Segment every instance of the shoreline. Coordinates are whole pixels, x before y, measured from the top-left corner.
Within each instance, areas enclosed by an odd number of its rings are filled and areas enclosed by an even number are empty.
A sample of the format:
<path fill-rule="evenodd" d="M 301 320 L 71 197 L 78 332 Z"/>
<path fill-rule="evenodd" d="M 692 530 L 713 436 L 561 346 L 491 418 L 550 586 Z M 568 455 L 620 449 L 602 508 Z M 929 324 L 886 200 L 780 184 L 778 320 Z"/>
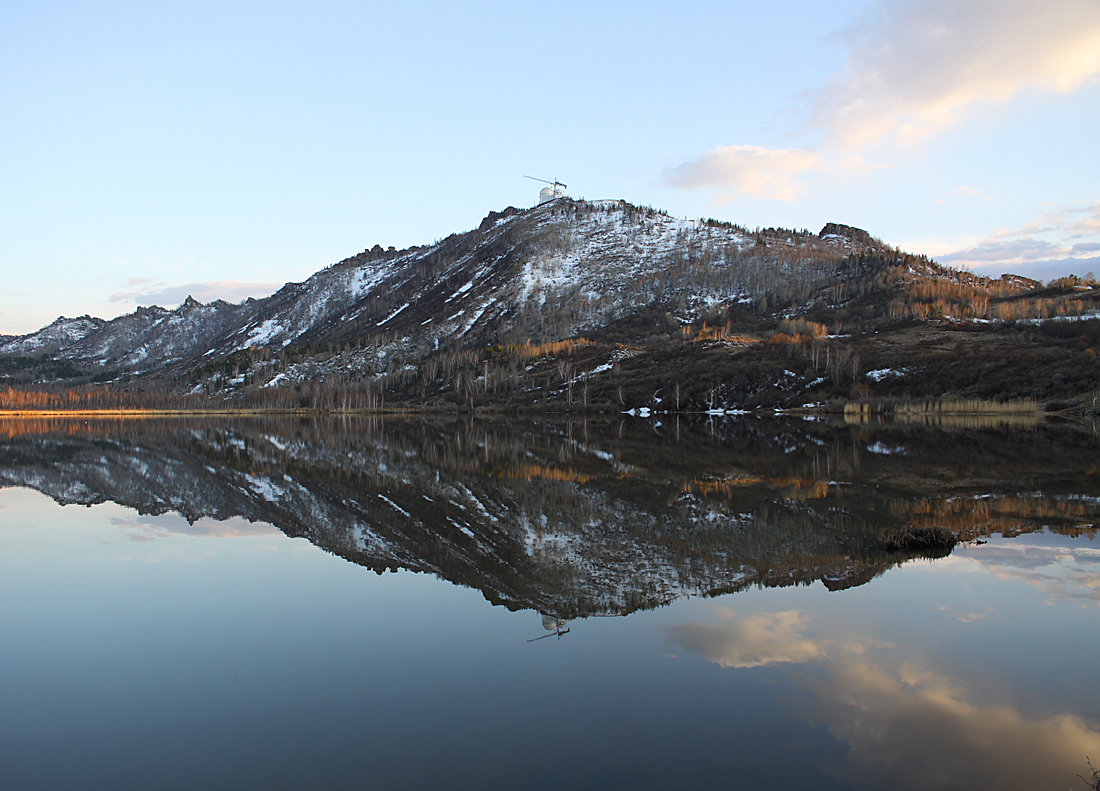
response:
<path fill-rule="evenodd" d="M 927 410 L 861 410 L 858 402 L 850 402 L 839 409 L 815 408 L 731 410 L 726 412 L 705 411 L 646 410 L 646 414 L 637 414 L 638 410 L 566 410 L 512 407 L 504 408 L 491 406 L 470 408 L 412 407 L 342 409 L 318 408 L 186 408 L 42 409 L 0 409 L 0 419 L 19 418 L 125 418 L 134 419 L 160 417 L 258 417 L 271 416 L 304 417 L 453 415 L 527 415 L 542 416 L 621 415 L 644 419 L 651 416 L 718 417 L 727 416 L 862 417 L 971 416 L 986 416 L 1027 417 L 1041 420 L 1058 414 L 1039 409 L 936 408 Z"/>

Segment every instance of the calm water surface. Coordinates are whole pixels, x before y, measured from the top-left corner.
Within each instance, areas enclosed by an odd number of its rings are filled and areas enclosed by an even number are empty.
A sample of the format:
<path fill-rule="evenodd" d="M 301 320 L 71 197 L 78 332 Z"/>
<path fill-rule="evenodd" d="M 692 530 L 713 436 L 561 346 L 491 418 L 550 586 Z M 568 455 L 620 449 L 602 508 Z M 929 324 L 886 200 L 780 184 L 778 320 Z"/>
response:
<path fill-rule="evenodd" d="M 1085 756 L 1100 757 L 1100 686 L 1095 669 L 1100 607 L 1100 545 L 1097 541 L 1100 445 L 1090 431 L 1070 428 L 830 426 L 805 422 L 659 425 L 642 422 L 502 424 L 300 422 L 0 425 L 0 765 L 5 789 L 558 788 L 1084 789 Z M 964 540 L 936 559 L 882 550 L 882 538 L 901 528 L 936 524 Z"/>

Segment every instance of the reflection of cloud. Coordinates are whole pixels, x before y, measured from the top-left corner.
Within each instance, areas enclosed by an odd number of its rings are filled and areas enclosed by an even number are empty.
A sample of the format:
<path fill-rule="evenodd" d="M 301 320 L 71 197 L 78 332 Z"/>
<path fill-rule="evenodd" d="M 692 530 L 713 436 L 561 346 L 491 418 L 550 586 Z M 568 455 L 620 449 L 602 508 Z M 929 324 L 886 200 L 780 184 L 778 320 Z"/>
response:
<path fill-rule="evenodd" d="M 943 677 L 909 665 L 894 674 L 869 663 L 847 662 L 832 664 L 830 678 L 816 687 L 816 699 L 810 710 L 810 719 L 823 724 L 831 734 L 849 744 L 850 767 L 844 773 L 878 788 L 905 789 L 961 788 L 1035 789 L 1070 786 L 1086 754 L 1095 754 L 1100 746 L 1100 733 L 1080 718 L 1066 714 L 1029 718 L 1010 706 L 976 703 L 963 690 Z"/>
<path fill-rule="evenodd" d="M 726 612 L 728 623 L 717 625 L 691 623 L 674 626 L 668 630 L 670 639 L 684 649 L 695 652 L 722 667 L 742 668 L 757 667 L 778 663 L 803 663 L 822 658 L 825 652 L 823 646 L 803 635 L 808 619 L 799 610 L 771 613 L 757 613 L 738 617 Z"/>
<path fill-rule="evenodd" d="M 1045 596 L 1074 600 L 1085 600 L 1100 603 L 1100 575 L 1095 567 L 1100 564 L 1100 548 L 1087 546 L 1037 546 L 1003 544 L 984 547 L 970 554 L 973 560 L 1001 579 L 1018 579 L 1040 590 Z"/>
<path fill-rule="evenodd" d="M 278 529 L 264 523 L 251 523 L 237 516 L 220 522 L 206 517 L 189 524 L 183 517 L 174 514 L 150 515 L 136 515 L 126 517 L 116 517 L 111 519 L 112 525 L 128 532 L 131 541 L 140 542 L 150 541 L 170 535 L 188 535 L 212 538 L 226 538 L 278 534 Z"/>
<path fill-rule="evenodd" d="M 700 654 L 707 660 L 727 668 L 746 668 L 788 663 L 805 663 L 826 659 L 828 654 L 858 656 L 875 647 L 886 647 L 891 644 L 863 636 L 858 639 L 834 635 L 828 637 L 806 636 L 809 617 L 800 611 L 763 612 L 740 616 L 728 607 L 717 607 L 714 612 L 722 621 L 718 624 L 685 623 L 670 627 L 667 631 L 668 638 L 684 649 Z"/>
<path fill-rule="evenodd" d="M 182 303 L 189 295 L 200 302 L 206 303 L 220 299 L 230 302 L 239 302 L 251 297 L 260 297 L 269 295 L 282 284 L 264 283 L 253 283 L 234 281 L 212 281 L 173 285 L 152 281 L 147 278 L 131 278 L 128 282 L 129 290 L 114 293 L 108 298 L 112 301 L 170 306 Z"/>
<path fill-rule="evenodd" d="M 1093 0 L 1048 0 L 1042 4 L 1029 0 L 906 0 L 877 4 L 877 11 L 844 35 L 848 47 L 847 68 L 816 96 L 814 122 L 829 131 L 832 141 L 844 146 L 859 146 L 890 137 L 904 143 L 923 139 L 952 125 L 982 104 L 1004 103 L 1026 88 L 1071 93 L 1100 72 L 1100 5 Z"/>
<path fill-rule="evenodd" d="M 689 189 L 711 186 L 733 188 L 752 197 L 787 201 L 796 200 L 804 192 L 798 178 L 805 172 L 820 168 L 820 159 L 816 153 L 802 149 L 771 149 L 748 145 L 732 145 L 714 149 L 667 170 L 665 174 L 665 183 L 674 187 Z"/>
<path fill-rule="evenodd" d="M 848 745 L 846 765 L 830 770 L 856 788 L 943 789 L 1001 788 L 1011 791 L 1072 787 L 1086 755 L 1100 755 L 1100 729 L 1095 721 L 1058 709 L 1029 710 L 1009 698 L 989 697 L 996 684 L 967 685 L 915 658 L 924 653 L 919 643 L 899 647 L 857 636 L 841 635 L 803 611 L 735 615 L 730 609 L 718 609 L 718 620 L 707 625 L 689 624 L 668 630 L 672 641 L 726 668 L 750 668 L 775 663 L 812 662 L 814 671 L 789 673 L 808 695 L 799 707 L 811 724 L 824 727 L 832 737 Z M 936 563 L 937 570 L 952 565 L 951 574 L 959 578 L 987 571 L 1042 585 L 1047 592 L 1059 585 L 1058 576 L 1080 577 L 1094 598 L 1100 585 L 1100 547 L 1078 543 L 1067 547 L 1060 539 L 1054 547 L 1007 542 L 962 548 Z M 938 609 L 964 622 L 981 619 L 995 610 L 970 612 L 946 603 Z M 1087 697 L 1072 708 L 1090 713 Z M 980 665 L 963 672 L 983 671 Z"/>
<path fill-rule="evenodd" d="M 950 615 L 949 616 L 962 623 L 972 623 L 984 619 L 995 611 L 993 608 L 989 608 L 982 612 L 973 611 L 962 613 L 956 613 L 953 607 L 942 606 L 937 609 Z"/>

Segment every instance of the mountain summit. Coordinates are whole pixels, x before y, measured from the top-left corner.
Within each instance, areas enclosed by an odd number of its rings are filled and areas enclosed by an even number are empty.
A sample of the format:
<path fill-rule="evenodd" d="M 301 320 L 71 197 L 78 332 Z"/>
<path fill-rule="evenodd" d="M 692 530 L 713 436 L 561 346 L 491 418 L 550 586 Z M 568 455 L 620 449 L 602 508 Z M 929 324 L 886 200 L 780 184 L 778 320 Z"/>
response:
<path fill-rule="evenodd" d="M 801 404 L 877 390 L 886 395 L 943 395 L 942 388 L 915 386 L 916 359 L 904 349 L 946 332 L 1003 336 L 1007 321 L 1057 319 L 1060 314 L 1090 315 L 1097 307 L 1096 290 L 1076 288 L 1047 290 L 1021 277 L 993 280 L 941 267 L 924 257 L 903 253 L 850 226 L 830 222 L 819 232 L 746 228 L 712 220 L 684 220 L 621 201 L 587 201 L 559 198 L 526 210 L 510 208 L 487 216 L 476 229 L 424 246 L 397 250 L 376 245 L 263 299 L 203 305 L 190 298 L 176 309 L 143 308 L 115 320 L 61 318 L 42 330 L 0 343 L 0 371 L 11 385 L 105 383 L 115 390 L 279 406 L 376 406 L 386 401 L 430 405 L 529 405 L 706 408 Z M 1038 395 L 1008 388 L 991 393 L 951 375 L 949 392 L 967 396 Z M 894 359 L 874 335 L 892 333 Z M 1041 364 L 1064 364 L 1059 354 Z"/>

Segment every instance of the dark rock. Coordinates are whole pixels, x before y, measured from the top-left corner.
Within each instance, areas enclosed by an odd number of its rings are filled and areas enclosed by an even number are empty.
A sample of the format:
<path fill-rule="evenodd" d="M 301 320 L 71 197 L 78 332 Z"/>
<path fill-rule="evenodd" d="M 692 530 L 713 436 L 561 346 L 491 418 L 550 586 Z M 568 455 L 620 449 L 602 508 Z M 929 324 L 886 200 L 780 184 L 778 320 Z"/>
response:
<path fill-rule="evenodd" d="M 819 237 L 823 238 L 830 235 L 840 236 L 848 239 L 854 243 L 862 245 L 873 245 L 873 240 L 869 233 L 864 230 L 843 224 L 835 223 L 827 223 L 819 233 Z"/>

